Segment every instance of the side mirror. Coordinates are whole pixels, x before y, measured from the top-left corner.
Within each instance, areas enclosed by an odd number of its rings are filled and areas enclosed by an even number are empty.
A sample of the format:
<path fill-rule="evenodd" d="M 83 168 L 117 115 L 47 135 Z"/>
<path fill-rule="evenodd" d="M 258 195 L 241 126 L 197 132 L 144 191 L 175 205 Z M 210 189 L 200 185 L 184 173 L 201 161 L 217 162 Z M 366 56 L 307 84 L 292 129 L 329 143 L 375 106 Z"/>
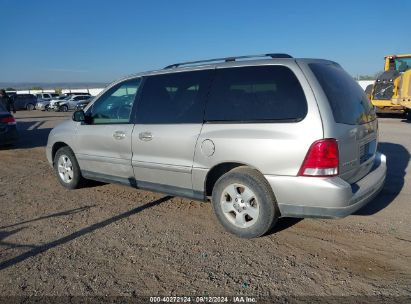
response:
<path fill-rule="evenodd" d="M 76 122 L 84 122 L 85 120 L 85 114 L 83 110 L 77 110 L 79 111 L 75 111 L 72 116 L 72 120 Z"/>

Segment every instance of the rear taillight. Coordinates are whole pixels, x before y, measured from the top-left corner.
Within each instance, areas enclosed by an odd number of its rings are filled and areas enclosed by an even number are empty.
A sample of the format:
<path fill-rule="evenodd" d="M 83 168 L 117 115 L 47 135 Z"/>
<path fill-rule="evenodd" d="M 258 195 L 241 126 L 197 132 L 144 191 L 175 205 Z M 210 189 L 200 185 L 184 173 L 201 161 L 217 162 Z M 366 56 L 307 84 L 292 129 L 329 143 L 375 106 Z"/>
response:
<path fill-rule="evenodd" d="M 334 139 L 322 139 L 314 142 L 311 146 L 299 171 L 299 176 L 313 176 L 317 177 L 334 176 L 338 175 L 339 161 L 338 142 Z"/>
<path fill-rule="evenodd" d="M 0 118 L 0 122 L 3 123 L 5 123 L 9 125 L 16 125 L 16 122 L 14 117 L 10 116 L 11 117 L 6 117 Z"/>

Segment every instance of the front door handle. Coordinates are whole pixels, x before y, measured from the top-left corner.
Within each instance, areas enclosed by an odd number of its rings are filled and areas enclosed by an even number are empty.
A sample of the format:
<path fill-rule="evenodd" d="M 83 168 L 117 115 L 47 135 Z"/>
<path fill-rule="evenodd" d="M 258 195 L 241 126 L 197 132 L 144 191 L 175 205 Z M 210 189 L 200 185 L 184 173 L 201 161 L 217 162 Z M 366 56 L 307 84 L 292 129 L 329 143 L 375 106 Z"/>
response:
<path fill-rule="evenodd" d="M 126 136 L 125 132 L 121 131 L 115 131 L 113 135 L 114 139 L 119 140 L 124 139 Z"/>
<path fill-rule="evenodd" d="M 140 133 L 139 134 L 139 139 L 144 141 L 148 141 L 152 140 L 153 137 L 152 136 L 151 132 L 142 132 Z"/>

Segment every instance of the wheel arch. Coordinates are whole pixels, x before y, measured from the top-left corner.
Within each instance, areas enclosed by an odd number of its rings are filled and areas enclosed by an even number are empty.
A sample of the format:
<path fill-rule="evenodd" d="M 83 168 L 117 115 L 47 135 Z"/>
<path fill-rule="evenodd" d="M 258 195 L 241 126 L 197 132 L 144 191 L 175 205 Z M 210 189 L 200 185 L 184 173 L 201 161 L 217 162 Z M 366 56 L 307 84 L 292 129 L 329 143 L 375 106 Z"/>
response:
<path fill-rule="evenodd" d="M 54 159 L 56 154 L 59 149 L 66 146 L 70 148 L 71 149 L 69 145 L 64 142 L 60 141 L 53 143 L 51 154 L 53 163 L 54 163 Z"/>
<path fill-rule="evenodd" d="M 248 164 L 239 162 L 225 162 L 214 165 L 208 172 L 205 179 L 204 186 L 204 192 L 206 197 L 212 196 L 212 192 L 215 184 L 220 177 L 226 173 L 234 169 L 235 168 L 242 167 L 246 167 L 257 170 L 257 171 L 261 173 L 258 169 Z"/>

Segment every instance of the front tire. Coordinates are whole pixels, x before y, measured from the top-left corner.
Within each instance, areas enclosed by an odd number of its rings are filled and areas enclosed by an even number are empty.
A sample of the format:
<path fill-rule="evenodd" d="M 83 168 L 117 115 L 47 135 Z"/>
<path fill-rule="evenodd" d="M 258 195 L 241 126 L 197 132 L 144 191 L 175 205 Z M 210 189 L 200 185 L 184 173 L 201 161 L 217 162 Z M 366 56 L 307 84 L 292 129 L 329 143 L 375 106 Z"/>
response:
<path fill-rule="evenodd" d="M 212 203 L 215 215 L 225 230 L 241 238 L 252 238 L 261 236 L 268 232 L 275 224 L 279 216 L 279 212 L 274 195 L 270 186 L 262 174 L 256 170 L 246 167 L 238 167 L 228 172 L 218 179 L 214 187 L 212 195 Z"/>
<path fill-rule="evenodd" d="M 71 189 L 75 189 L 79 187 L 83 181 L 81 174 L 80 168 L 73 152 L 69 147 L 66 146 L 59 149 L 56 153 L 54 159 L 54 169 L 57 175 L 60 184 L 66 188 Z"/>
<path fill-rule="evenodd" d="M 27 110 L 30 111 L 34 110 L 35 108 L 36 107 L 32 104 L 27 104 L 26 107 Z"/>

